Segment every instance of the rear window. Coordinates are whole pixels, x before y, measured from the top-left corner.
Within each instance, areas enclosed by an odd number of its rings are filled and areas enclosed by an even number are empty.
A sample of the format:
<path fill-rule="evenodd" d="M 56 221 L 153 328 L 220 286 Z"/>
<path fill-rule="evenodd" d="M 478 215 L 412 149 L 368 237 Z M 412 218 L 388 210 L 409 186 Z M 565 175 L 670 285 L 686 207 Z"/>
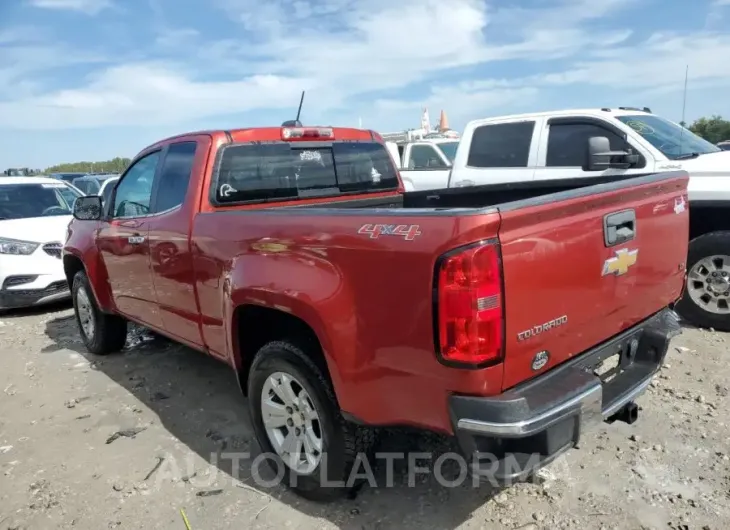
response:
<path fill-rule="evenodd" d="M 218 163 L 216 201 L 225 204 L 242 202 L 295 199 L 390 190 L 398 188 L 398 180 L 389 155 L 383 145 L 372 142 L 336 142 L 331 144 L 313 146 L 302 143 L 239 144 L 224 147 Z"/>
<path fill-rule="evenodd" d="M 99 180 L 93 178 L 81 177 L 82 178 L 77 178 L 72 181 L 72 185 L 87 195 L 94 195 L 98 194 L 101 186 Z"/>

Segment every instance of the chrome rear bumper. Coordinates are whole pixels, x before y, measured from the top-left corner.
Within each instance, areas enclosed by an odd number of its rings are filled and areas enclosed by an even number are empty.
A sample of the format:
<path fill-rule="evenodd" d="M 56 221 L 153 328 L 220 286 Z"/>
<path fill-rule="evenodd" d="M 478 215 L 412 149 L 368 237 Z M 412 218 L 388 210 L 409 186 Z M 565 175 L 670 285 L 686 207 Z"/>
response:
<path fill-rule="evenodd" d="M 508 483 L 526 478 L 564 452 L 577 444 L 582 434 L 605 421 L 609 421 L 645 391 L 664 361 L 671 338 L 681 333 L 678 316 L 672 310 L 666 309 L 564 364 L 498 396 L 488 398 L 465 396 L 452 396 L 450 402 L 452 420 L 462 451 L 471 459 L 474 472 L 500 483 Z M 594 374 L 595 366 L 617 354 L 619 369 L 614 376 L 606 380 Z"/>

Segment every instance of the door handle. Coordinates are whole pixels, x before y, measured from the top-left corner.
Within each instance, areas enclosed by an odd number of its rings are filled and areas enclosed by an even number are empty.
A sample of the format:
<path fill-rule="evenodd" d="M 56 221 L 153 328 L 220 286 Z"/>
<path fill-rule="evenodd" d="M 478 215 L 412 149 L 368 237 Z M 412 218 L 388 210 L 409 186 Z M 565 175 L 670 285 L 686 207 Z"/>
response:
<path fill-rule="evenodd" d="M 128 239 L 129 244 L 136 245 L 141 244 L 147 239 L 143 236 L 138 234 L 134 234 L 133 236 L 129 236 Z"/>
<path fill-rule="evenodd" d="M 634 239 L 636 235 L 636 217 L 635 210 L 631 209 L 606 215 L 604 218 L 604 242 L 607 247 L 614 246 Z"/>

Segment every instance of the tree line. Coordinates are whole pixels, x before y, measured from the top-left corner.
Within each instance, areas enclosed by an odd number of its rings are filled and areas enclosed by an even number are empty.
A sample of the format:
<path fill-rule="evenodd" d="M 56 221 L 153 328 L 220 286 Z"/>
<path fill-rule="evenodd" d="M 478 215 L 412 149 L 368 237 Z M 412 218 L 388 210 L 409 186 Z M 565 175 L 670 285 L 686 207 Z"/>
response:
<path fill-rule="evenodd" d="M 695 121 L 690 125 L 689 130 L 708 141 L 714 144 L 724 141 L 730 140 L 730 121 L 724 119 L 718 115 L 714 115 L 708 118 L 704 117 Z"/>
<path fill-rule="evenodd" d="M 63 163 L 46 168 L 45 173 L 60 173 L 67 172 L 71 173 L 75 172 L 92 173 L 122 173 L 131 162 L 129 158 L 117 157 L 110 160 L 98 162 L 91 162 L 85 161 L 81 162 Z"/>

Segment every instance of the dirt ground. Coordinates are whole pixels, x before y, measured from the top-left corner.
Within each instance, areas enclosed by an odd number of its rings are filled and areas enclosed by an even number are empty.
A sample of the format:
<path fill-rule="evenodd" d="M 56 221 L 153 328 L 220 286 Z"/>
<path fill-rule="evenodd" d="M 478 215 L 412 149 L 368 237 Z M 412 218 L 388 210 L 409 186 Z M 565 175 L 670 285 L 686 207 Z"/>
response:
<path fill-rule="evenodd" d="M 667 364 L 651 388 L 638 402 L 642 408 L 638 423 L 604 425 L 542 474 L 542 483 L 521 484 L 498 493 L 487 486 L 474 488 L 468 480 L 458 488 L 443 488 L 431 476 L 420 476 L 412 488 L 403 474 L 394 487 L 363 488 L 356 497 L 327 505 L 308 503 L 279 486 L 267 489 L 254 484 L 251 459 L 235 464 L 226 453 L 256 452 L 246 408 L 230 370 L 213 360 L 163 340 L 135 332 L 125 353 L 99 359 L 84 353 L 69 306 L 57 306 L 44 310 L 0 315 L 0 529 L 186 529 L 182 509 L 192 530 L 233 528 L 450 529 L 502 528 L 547 529 L 730 528 L 730 419 L 728 415 L 730 363 L 727 334 L 688 328 L 673 343 Z M 405 435 L 388 439 L 401 451 L 428 451 L 442 442 L 431 437 Z"/>

